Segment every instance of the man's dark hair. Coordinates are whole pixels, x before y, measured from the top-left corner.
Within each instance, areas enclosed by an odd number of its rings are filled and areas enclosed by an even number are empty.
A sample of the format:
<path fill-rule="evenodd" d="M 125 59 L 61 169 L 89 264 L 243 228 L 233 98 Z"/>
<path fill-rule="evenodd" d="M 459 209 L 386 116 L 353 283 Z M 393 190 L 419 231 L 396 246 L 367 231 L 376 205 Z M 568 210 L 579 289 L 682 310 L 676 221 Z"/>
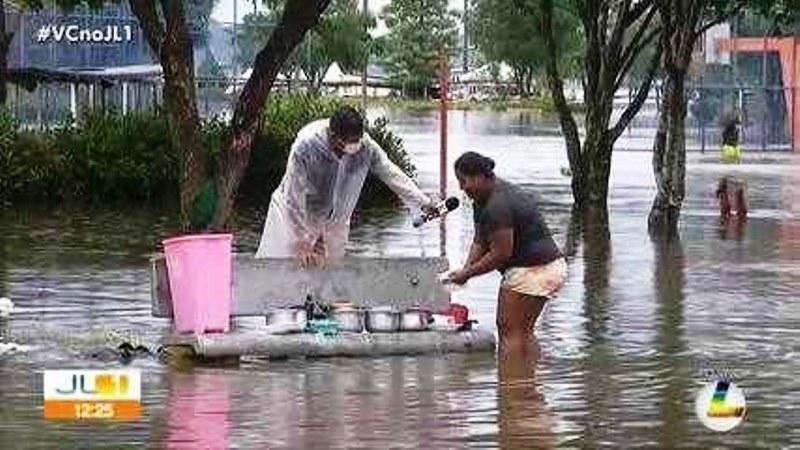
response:
<path fill-rule="evenodd" d="M 492 159 L 479 154 L 475 152 L 466 152 L 459 157 L 455 162 L 455 170 L 459 173 L 468 176 L 473 176 L 482 175 L 488 178 L 493 178 L 494 174 L 493 170 L 495 163 Z"/>
<path fill-rule="evenodd" d="M 362 137 L 364 130 L 364 120 L 360 112 L 351 106 L 342 106 L 335 111 L 330 120 L 330 128 L 336 135 L 347 138 Z"/>

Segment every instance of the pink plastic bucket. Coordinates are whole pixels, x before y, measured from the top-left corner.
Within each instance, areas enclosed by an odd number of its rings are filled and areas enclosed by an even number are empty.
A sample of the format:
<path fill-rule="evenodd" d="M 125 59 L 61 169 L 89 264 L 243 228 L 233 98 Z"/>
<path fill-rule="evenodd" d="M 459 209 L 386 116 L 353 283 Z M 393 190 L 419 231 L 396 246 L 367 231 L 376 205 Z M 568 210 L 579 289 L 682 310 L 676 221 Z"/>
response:
<path fill-rule="evenodd" d="M 191 235 L 163 240 L 172 299 L 174 327 L 180 333 L 228 332 L 229 328 L 230 308 L 232 297 L 232 234 L 208 234 L 204 235 Z"/>

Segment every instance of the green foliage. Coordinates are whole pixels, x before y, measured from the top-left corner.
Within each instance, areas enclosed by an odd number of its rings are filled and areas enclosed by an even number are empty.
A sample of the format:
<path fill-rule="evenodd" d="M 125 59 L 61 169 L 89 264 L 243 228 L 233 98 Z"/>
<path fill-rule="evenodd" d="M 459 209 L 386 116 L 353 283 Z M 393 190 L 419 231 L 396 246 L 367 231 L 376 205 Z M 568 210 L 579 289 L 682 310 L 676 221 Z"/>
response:
<path fill-rule="evenodd" d="M 9 111 L 2 107 L 0 107 L 0 149 L 8 149 L 16 136 L 19 125 L 17 120 L 13 117 Z"/>
<path fill-rule="evenodd" d="M 87 115 L 76 126 L 63 128 L 55 133 L 60 147 L 66 176 L 62 193 L 69 198 L 79 198 L 95 203 L 150 199 L 166 192 L 165 187 L 176 182 L 179 171 L 179 157 L 171 148 L 168 129 L 165 118 L 159 114 L 154 117 L 149 114 L 122 115 L 115 113 L 94 112 Z"/>
<path fill-rule="evenodd" d="M 160 113 L 123 116 L 114 112 L 89 114 L 78 123 L 40 132 L 21 131 L 11 115 L 0 109 L 0 203 L 32 201 L 69 201 L 91 205 L 138 204 L 146 202 L 178 203 L 180 154 L 170 142 L 166 117 Z M 261 132 L 256 136 L 251 153 L 251 161 L 239 192 L 239 199 L 247 203 L 265 204 L 283 176 L 290 147 L 298 131 L 309 122 L 330 116 L 342 103 L 341 99 L 303 94 L 273 96 L 261 116 Z M 204 123 L 202 129 L 205 147 L 209 150 L 209 178 L 202 183 L 199 195 L 192 209 L 191 219 L 194 224 L 207 223 L 214 210 L 216 199 L 213 177 L 219 171 L 219 161 L 230 129 L 225 122 L 215 119 Z M 402 142 L 388 128 L 385 120 L 379 120 L 367 130 L 387 152 L 390 158 L 410 175 L 414 169 L 402 146 Z M 369 178 L 363 198 L 368 205 L 385 204 L 395 197 L 381 183 Z"/>
<path fill-rule="evenodd" d="M 362 68 L 370 47 L 371 39 L 366 31 L 376 25 L 373 17 L 364 18 L 359 9 L 358 3 L 354 0 L 333 0 L 319 20 L 318 24 L 311 30 L 284 65 L 282 72 L 289 77 L 298 69 L 302 69 L 313 88 L 318 89 L 329 66 L 336 61 L 344 71 L 351 71 Z M 273 0 L 270 5 L 270 10 L 267 14 L 252 13 L 245 16 L 242 30 L 237 34 L 240 45 L 240 52 L 237 57 L 240 64 L 251 65 L 257 53 L 266 43 L 280 18 L 284 0 Z"/>
<path fill-rule="evenodd" d="M 476 0 L 473 4 L 473 17 L 469 29 L 473 39 L 481 53 L 489 63 L 505 63 L 514 69 L 516 80 L 524 87 L 529 86 L 532 78 L 543 75 L 545 67 L 543 63 L 547 56 L 547 49 L 540 25 L 542 18 L 539 0 Z M 555 26 L 559 31 L 556 37 L 558 46 L 559 66 L 567 69 L 563 71 L 566 76 L 574 75 L 579 66 L 576 62 L 580 55 L 584 45 L 579 18 L 566 7 L 556 9 Z"/>
<path fill-rule="evenodd" d="M 414 166 L 404 148 L 402 140 L 388 129 L 388 122 L 386 118 L 378 118 L 375 122 L 367 127 L 367 132 L 387 153 L 388 158 L 404 171 L 408 176 L 413 177 L 416 171 Z M 390 201 L 398 202 L 397 198 L 391 190 L 375 176 L 370 173 L 365 183 L 359 202 L 359 207 L 371 207 L 384 205 Z"/>
<path fill-rule="evenodd" d="M 384 10 L 382 15 L 389 30 L 384 45 L 385 60 L 394 83 L 402 87 L 406 94 L 420 97 L 436 80 L 440 48 L 445 47 L 451 50 L 455 48 L 456 32 L 455 13 L 447 10 L 448 0 L 431 0 L 424 2 L 413 0 L 393 0 Z"/>
<path fill-rule="evenodd" d="M 171 149 L 166 122 L 160 115 L 133 115 L 123 116 L 112 113 L 92 113 L 75 126 L 69 125 L 42 132 L 18 132 L 10 145 L 2 149 L 3 161 L 0 165 L 0 177 L 7 185 L 0 195 L 5 201 L 27 199 L 76 200 L 90 204 L 143 200 L 163 196 L 177 183 L 178 157 Z"/>

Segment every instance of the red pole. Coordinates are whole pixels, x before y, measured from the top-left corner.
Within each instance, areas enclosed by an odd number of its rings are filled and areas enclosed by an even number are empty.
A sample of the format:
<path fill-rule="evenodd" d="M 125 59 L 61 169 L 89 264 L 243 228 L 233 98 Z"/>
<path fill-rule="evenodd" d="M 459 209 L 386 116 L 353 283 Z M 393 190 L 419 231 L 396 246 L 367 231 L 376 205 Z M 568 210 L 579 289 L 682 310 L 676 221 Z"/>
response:
<path fill-rule="evenodd" d="M 449 80 L 449 72 L 446 48 L 440 49 L 440 70 L 439 88 L 440 111 L 439 111 L 440 125 L 440 198 L 445 200 L 447 193 L 447 118 L 448 102 Z M 446 257 L 446 229 L 445 227 L 446 219 L 440 219 L 440 253 L 442 257 Z"/>
<path fill-rule="evenodd" d="M 449 74 L 446 50 L 442 49 L 440 55 L 440 109 L 439 113 L 440 119 L 440 195 L 443 200 L 446 196 L 447 180 L 447 118 L 449 82 Z"/>

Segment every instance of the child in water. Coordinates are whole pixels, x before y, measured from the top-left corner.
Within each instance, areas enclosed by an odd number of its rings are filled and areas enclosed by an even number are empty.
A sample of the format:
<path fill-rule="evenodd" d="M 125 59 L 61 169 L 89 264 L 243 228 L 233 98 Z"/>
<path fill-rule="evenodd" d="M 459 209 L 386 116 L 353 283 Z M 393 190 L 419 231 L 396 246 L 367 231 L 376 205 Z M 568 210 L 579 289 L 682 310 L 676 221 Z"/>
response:
<path fill-rule="evenodd" d="M 726 173 L 720 180 L 716 194 L 719 201 L 721 218 L 724 220 L 728 219 L 734 212 L 738 217 L 743 218 L 747 216 L 747 208 L 744 189 L 744 182 Z M 723 162 L 731 164 L 738 164 L 741 160 L 741 148 L 739 145 L 739 119 L 733 119 L 727 124 L 723 130 L 722 137 L 723 142 L 722 151 L 722 158 Z M 735 204 L 735 208 L 731 207 Z"/>

